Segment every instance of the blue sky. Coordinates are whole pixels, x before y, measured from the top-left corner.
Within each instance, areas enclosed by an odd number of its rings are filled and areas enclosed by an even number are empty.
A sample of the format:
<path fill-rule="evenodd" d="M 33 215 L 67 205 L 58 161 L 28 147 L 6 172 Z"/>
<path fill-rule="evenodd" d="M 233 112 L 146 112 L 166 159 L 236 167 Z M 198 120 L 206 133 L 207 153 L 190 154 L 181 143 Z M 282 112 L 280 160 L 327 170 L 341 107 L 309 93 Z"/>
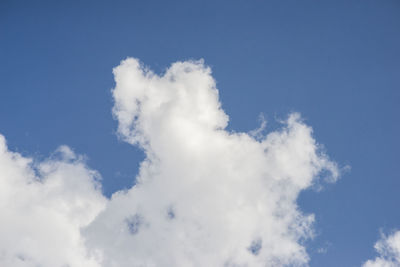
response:
<path fill-rule="evenodd" d="M 206 65 L 210 66 L 216 80 L 223 109 L 230 117 L 228 130 L 249 132 L 259 126 L 258 116 L 262 112 L 267 120 L 267 131 L 279 128 L 277 120 L 285 119 L 290 112 L 300 112 L 306 123 L 312 127 L 315 139 L 324 146 L 329 157 L 341 166 L 352 166 L 335 184 L 324 185 L 323 191 L 307 190 L 300 194 L 298 203 L 302 211 L 315 214 L 316 238 L 307 242 L 307 250 L 311 258 L 310 266 L 360 266 L 365 260 L 375 257 L 373 245 L 379 237 L 379 231 L 388 232 L 400 228 L 400 179 L 398 170 L 400 142 L 400 128 L 398 116 L 400 112 L 400 1 L 150 1 L 6 1 L 0 2 L 0 133 L 6 137 L 10 150 L 39 159 L 47 158 L 61 143 L 70 146 L 76 153 L 87 155 L 88 165 L 102 174 L 103 193 L 109 197 L 115 191 L 132 186 L 144 153 L 137 147 L 131 146 L 118 139 L 116 134 L 118 123 L 112 116 L 113 101 L 111 91 L 115 85 L 112 69 L 128 56 L 138 58 L 157 73 L 162 73 L 175 61 L 203 58 Z M 318 252 L 319 248 L 327 249 L 323 254 Z"/>

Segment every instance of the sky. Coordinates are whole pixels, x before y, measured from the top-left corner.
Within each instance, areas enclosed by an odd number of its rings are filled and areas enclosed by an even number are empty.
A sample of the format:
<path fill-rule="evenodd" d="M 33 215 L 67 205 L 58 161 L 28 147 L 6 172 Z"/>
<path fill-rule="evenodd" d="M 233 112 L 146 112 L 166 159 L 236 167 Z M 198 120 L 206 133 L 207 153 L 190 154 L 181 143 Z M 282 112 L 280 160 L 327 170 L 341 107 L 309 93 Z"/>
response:
<path fill-rule="evenodd" d="M 6 266 L 118 266 L 215 266 L 239 264 L 253 266 L 400 266 L 400 179 L 398 170 L 400 95 L 400 1 L 143 1 L 4 1 L 0 3 L 0 135 L 0 164 L 1 200 L 0 235 L 6 236 L 0 244 L 0 263 Z M 56 233 L 64 232 L 59 238 L 46 235 L 47 227 Z M 165 210 L 162 219 L 157 210 Z M 55 253 L 43 253 L 50 247 Z"/>

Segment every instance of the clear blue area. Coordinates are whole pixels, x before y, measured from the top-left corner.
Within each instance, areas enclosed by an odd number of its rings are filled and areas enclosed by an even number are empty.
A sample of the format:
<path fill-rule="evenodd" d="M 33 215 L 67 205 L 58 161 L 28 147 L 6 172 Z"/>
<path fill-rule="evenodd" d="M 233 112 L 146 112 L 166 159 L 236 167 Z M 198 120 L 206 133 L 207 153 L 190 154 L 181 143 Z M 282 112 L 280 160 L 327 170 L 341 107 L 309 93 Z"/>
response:
<path fill-rule="evenodd" d="M 129 55 L 137 57 L 158 72 L 162 72 L 173 61 L 203 58 L 213 69 L 224 108 L 231 118 L 229 129 L 246 132 L 258 126 L 258 114 L 264 113 L 271 128 L 278 127 L 274 118 L 284 118 L 290 111 L 299 111 L 314 129 L 316 139 L 325 146 L 329 155 L 343 166 L 349 164 L 352 168 L 341 180 L 318 193 L 310 190 L 301 195 L 299 204 L 304 211 L 316 213 L 316 240 L 308 241 L 311 266 L 358 266 L 365 260 L 374 256 L 373 245 L 379 236 L 379 229 L 386 231 L 400 227 L 400 179 L 399 175 L 400 127 L 400 0 L 348 0 L 326 1 L 289 0 L 261 1 L 16 1 L 1 0 L 0 5 L 0 132 L 6 136 L 11 149 L 41 158 L 48 156 L 58 145 L 65 144 L 88 156 L 88 165 L 102 173 L 105 194 L 131 186 L 143 155 L 140 150 L 118 140 L 115 134 L 116 124 L 111 115 L 112 102 L 110 90 L 113 86 L 112 68 Z M 318 248 L 327 248 L 327 253 L 318 253 Z"/>

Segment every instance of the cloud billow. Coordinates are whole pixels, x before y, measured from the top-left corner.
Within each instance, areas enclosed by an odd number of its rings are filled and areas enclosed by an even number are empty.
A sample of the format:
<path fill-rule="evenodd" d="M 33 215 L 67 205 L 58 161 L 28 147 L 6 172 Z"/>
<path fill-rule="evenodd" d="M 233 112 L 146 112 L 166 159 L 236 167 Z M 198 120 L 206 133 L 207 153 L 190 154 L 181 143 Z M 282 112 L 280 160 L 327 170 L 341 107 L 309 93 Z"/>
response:
<path fill-rule="evenodd" d="M 306 266 L 310 260 L 303 241 L 313 236 L 314 215 L 302 213 L 296 202 L 300 192 L 314 185 L 323 173 L 329 173 L 330 181 L 335 181 L 339 175 L 338 167 L 322 153 L 312 135 L 312 129 L 303 123 L 299 114 L 291 114 L 281 128 L 264 136 L 247 133 L 233 133 L 226 130 L 229 118 L 222 109 L 211 70 L 201 61 L 174 62 L 162 75 L 154 74 L 136 59 L 128 58 L 114 69 L 116 85 L 113 90 L 114 104 L 113 113 L 118 122 L 118 134 L 123 140 L 144 150 L 146 157 L 140 166 L 135 185 L 128 190 L 115 192 L 109 200 L 100 193 L 98 174 L 86 166 L 82 159 L 65 146 L 59 149 L 60 157 L 34 165 L 31 160 L 9 151 L 4 140 L 0 137 L 0 211 L 7 216 L 0 220 L 0 232 L 5 238 L 0 241 L 0 265 L 23 267 L 37 266 L 50 267 L 58 266 L 119 267 L 154 266 Z"/>
<path fill-rule="evenodd" d="M 115 102 L 113 112 L 119 123 L 118 132 L 124 140 L 143 149 L 146 155 L 137 178 L 138 184 L 128 191 L 114 194 L 106 209 L 85 231 L 89 246 L 103 253 L 103 265 L 111 266 L 267 266 L 306 265 L 309 259 L 302 241 L 312 236 L 312 224 L 315 217 L 311 214 L 305 215 L 297 208 L 296 199 L 301 191 L 312 186 L 321 171 L 329 171 L 334 181 L 338 176 L 337 166 L 322 153 L 312 136 L 312 130 L 302 122 L 298 114 L 291 114 L 282 129 L 257 139 L 246 133 L 232 133 L 225 130 L 229 119 L 221 108 L 215 83 L 210 70 L 202 61 L 175 62 L 161 77 L 146 68 L 136 59 L 129 58 L 114 70 L 116 85 L 113 94 Z M 126 219 L 138 215 L 142 218 L 141 223 L 134 235 L 130 234 Z"/>
<path fill-rule="evenodd" d="M 95 171 L 88 169 L 82 159 L 74 154 L 67 146 L 60 147 L 54 157 L 37 164 L 30 159 L 8 150 L 4 137 L 0 134 L 0 211 L 1 215 L 0 224 L 0 266 L 9 267 L 34 267 L 75 266 L 96 267 L 100 266 L 96 258 L 89 255 L 84 243 L 84 239 L 79 231 L 90 224 L 101 210 L 105 207 L 106 199 L 101 193 L 100 186 L 98 182 L 98 175 Z"/>

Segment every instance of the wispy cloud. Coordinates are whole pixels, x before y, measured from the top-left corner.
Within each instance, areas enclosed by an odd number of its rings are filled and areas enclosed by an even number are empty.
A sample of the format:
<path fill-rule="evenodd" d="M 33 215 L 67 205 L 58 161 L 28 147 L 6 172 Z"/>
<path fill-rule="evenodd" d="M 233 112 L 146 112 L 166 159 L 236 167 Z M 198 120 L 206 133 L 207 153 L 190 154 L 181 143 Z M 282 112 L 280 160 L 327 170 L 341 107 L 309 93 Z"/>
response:
<path fill-rule="evenodd" d="M 376 243 L 374 247 L 379 254 L 380 255 L 373 260 L 369 260 L 364 263 L 363 267 L 395 267 L 400 266 L 400 231 L 398 231 L 388 236 L 382 235 L 381 239 Z"/>

